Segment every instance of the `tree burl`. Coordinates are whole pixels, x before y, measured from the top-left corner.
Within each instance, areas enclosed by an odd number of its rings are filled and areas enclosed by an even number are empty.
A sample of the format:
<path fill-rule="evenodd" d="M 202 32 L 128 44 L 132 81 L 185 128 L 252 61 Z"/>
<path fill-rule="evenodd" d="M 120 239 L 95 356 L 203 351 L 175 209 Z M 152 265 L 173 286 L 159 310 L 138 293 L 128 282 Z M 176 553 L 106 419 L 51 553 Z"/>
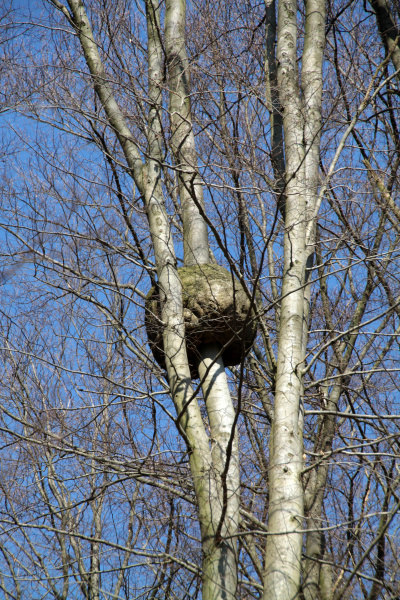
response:
<path fill-rule="evenodd" d="M 178 272 L 182 285 L 183 314 L 185 323 L 187 352 L 192 378 L 198 378 L 197 367 L 200 357 L 200 347 L 205 344 L 218 343 L 223 349 L 223 358 L 225 366 L 233 366 L 239 364 L 254 342 L 257 328 L 254 310 L 251 307 L 251 301 L 236 278 L 223 267 L 213 264 L 205 264 L 179 268 Z M 161 312 L 162 292 L 158 286 L 151 288 L 146 298 L 145 306 L 146 310 L 145 322 L 149 343 L 155 359 L 162 368 L 166 368 L 163 346 L 163 329 L 161 321 Z"/>

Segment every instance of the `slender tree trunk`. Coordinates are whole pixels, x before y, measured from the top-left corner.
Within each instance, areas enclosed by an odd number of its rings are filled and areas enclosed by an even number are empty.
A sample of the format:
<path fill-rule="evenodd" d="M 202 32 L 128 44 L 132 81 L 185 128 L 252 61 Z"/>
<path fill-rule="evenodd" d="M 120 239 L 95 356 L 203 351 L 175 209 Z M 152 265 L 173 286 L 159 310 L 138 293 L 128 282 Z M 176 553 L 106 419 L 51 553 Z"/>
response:
<path fill-rule="evenodd" d="M 169 108 L 172 136 L 171 143 L 178 175 L 180 200 L 182 209 L 182 213 L 184 236 L 184 260 L 185 266 L 208 263 L 210 259 L 207 226 L 199 211 L 204 209 L 203 191 L 198 171 L 197 156 L 192 121 L 190 95 L 190 73 L 186 45 L 185 27 L 186 23 L 186 0 L 167 0 L 166 4 L 165 27 L 165 49 L 168 66 L 169 100 Z"/>
<path fill-rule="evenodd" d="M 284 264 L 275 395 L 275 407 L 270 450 L 270 500 L 264 583 L 264 600 L 293 600 L 298 597 L 301 583 L 301 563 L 303 536 L 304 493 L 301 478 L 303 463 L 302 367 L 308 339 L 308 321 L 310 290 L 307 280 L 306 270 L 312 263 L 314 240 L 314 228 L 312 227 L 312 240 L 306 240 L 307 227 L 316 203 L 318 180 L 322 85 L 322 58 L 324 46 L 325 0 L 307 0 L 306 5 L 306 23 L 303 55 L 302 94 L 298 83 L 297 60 L 297 0 L 279 1 L 277 40 L 277 75 L 283 118 L 286 159 Z"/>
<path fill-rule="evenodd" d="M 265 74 L 267 105 L 270 115 L 271 139 L 271 155 L 278 206 L 284 219 L 285 216 L 285 164 L 284 145 L 283 122 L 282 108 L 279 96 L 277 73 L 277 63 L 275 54 L 276 28 L 276 4 L 275 0 L 265 0 L 266 14 L 266 40 L 265 63 Z"/>
<path fill-rule="evenodd" d="M 208 498 L 204 506 L 200 506 L 204 498 L 198 497 L 203 554 L 203 600 L 235 599 L 237 583 L 237 537 L 225 538 L 238 532 L 240 487 L 239 476 L 239 455 L 235 421 L 235 414 L 222 358 L 217 358 L 220 348 L 217 344 L 199 348 L 202 359 L 199 365 L 199 373 L 210 425 L 212 465 L 208 474 Z M 170 100 L 169 105 L 172 135 L 172 144 L 178 176 L 184 235 L 184 266 L 201 265 L 210 262 L 207 226 L 201 214 L 204 209 L 203 192 L 199 175 L 193 130 L 190 99 L 190 73 L 185 38 L 186 0 L 166 0 L 165 34 L 166 54 L 168 64 Z"/>
<path fill-rule="evenodd" d="M 236 532 L 238 509 L 238 483 L 231 484 L 230 479 L 238 482 L 237 439 L 232 445 L 232 458 L 225 478 L 229 483 L 227 518 L 222 521 L 224 500 L 221 462 L 226 455 L 227 437 L 224 430 L 233 431 L 233 408 L 221 360 L 212 369 L 215 378 L 206 376 L 203 391 L 211 411 L 218 412 L 215 402 L 221 401 L 229 417 L 226 427 L 217 427 L 215 417 L 211 429 L 222 449 L 215 466 L 197 400 L 193 396 L 193 391 L 186 349 L 181 286 L 170 226 L 162 191 L 160 162 L 162 157 L 160 116 L 161 108 L 162 47 L 159 32 L 159 6 L 150 0 L 146 5 L 149 42 L 149 94 L 151 101 L 149 116 L 149 158 L 144 166 L 141 162 L 139 153 L 108 83 L 86 13 L 81 0 L 69 0 L 72 21 L 78 32 L 85 58 L 93 78 L 96 91 L 120 142 L 135 181 L 144 197 L 162 298 L 163 341 L 168 378 L 176 411 L 181 417 L 181 426 L 190 449 L 190 464 L 198 506 L 204 556 L 204 599 L 234 599 L 236 591 L 236 538 L 220 543 L 229 521 L 229 532 Z M 183 211 L 190 214 L 185 221 L 188 234 L 186 257 L 188 264 L 208 263 L 208 244 L 207 229 L 194 198 L 190 195 L 184 196 Z M 188 149 L 189 159 L 187 163 L 191 169 L 187 181 L 185 169 L 183 179 L 187 186 L 192 185 L 195 178 L 191 150 L 194 146 L 194 138 Z M 183 147 L 192 134 L 191 127 L 183 139 Z M 184 12 L 179 12 L 179 3 L 177 16 L 184 19 Z M 180 23 L 177 31 L 183 31 L 184 24 Z M 183 117 L 178 113 L 176 117 L 178 123 Z M 190 188 L 185 185 L 182 189 L 184 193 Z M 230 508 L 234 489 L 233 509 Z M 221 416 L 225 420 L 225 413 L 222 409 Z M 221 389 L 225 390 L 220 398 Z"/>
<path fill-rule="evenodd" d="M 302 120 L 297 83 L 296 52 L 296 1 L 279 4 L 278 30 L 278 60 L 280 65 L 278 77 L 284 111 L 284 130 L 285 134 L 287 179 L 286 193 L 284 250 L 284 266 L 275 397 L 274 421 L 271 436 L 269 481 L 270 485 L 269 527 L 265 561 L 264 600 L 293 600 L 297 595 L 300 585 L 303 512 L 303 492 L 301 480 L 303 446 L 302 437 L 301 401 L 302 379 L 301 375 L 304 295 L 303 287 L 305 272 L 305 239 L 306 215 Z"/>
<path fill-rule="evenodd" d="M 234 598 L 237 578 L 236 551 L 236 540 L 221 541 L 221 536 L 232 530 L 236 533 L 238 517 L 238 506 L 232 511 L 230 496 L 228 519 L 222 521 L 224 496 L 222 489 L 222 475 L 226 462 L 226 453 L 224 449 L 233 427 L 234 413 L 222 360 L 212 363 L 220 349 L 214 348 L 215 352 L 204 351 L 203 360 L 199 369 L 203 379 L 202 385 L 210 420 L 211 435 L 221 449 L 220 453 L 209 449 L 209 441 L 199 420 L 200 416 L 197 399 L 193 399 L 185 409 L 182 418 L 184 429 L 190 440 L 192 448 L 200 443 L 199 452 L 192 452 L 190 458 L 192 475 L 198 504 L 203 553 L 203 599 Z M 165 297 L 172 296 L 171 309 L 167 299 L 164 303 L 162 317 L 165 324 L 171 323 L 172 332 L 167 325 L 164 330 L 164 347 L 169 378 L 178 415 L 182 412 L 186 401 L 193 392 L 187 360 L 182 307 L 182 290 L 177 270 L 162 269 L 158 274 L 160 288 L 166 292 Z M 159 119 L 160 97 L 155 89 L 151 94 L 154 103 L 149 142 L 151 157 L 148 162 L 147 190 L 157 190 L 156 197 L 150 197 L 147 201 L 150 229 L 162 235 L 161 223 L 167 232 L 166 216 L 156 198 L 161 196 L 160 164 L 161 160 L 161 125 Z M 179 188 L 183 196 L 182 207 L 185 236 L 185 265 L 208 263 L 208 239 L 207 228 L 196 204 L 183 183 Z M 162 59 L 158 8 L 154 0 L 148 0 L 149 74 L 153 75 L 149 85 L 160 90 L 161 63 Z M 179 155 L 193 174 L 194 139 L 191 127 L 186 127 L 191 118 L 190 109 L 183 100 L 182 106 L 179 102 L 171 118 L 178 129 L 184 123 L 185 133 L 180 129 L 174 140 L 181 136 Z M 177 7 L 169 5 L 169 35 L 176 31 L 181 33 L 184 29 L 181 23 L 172 25 L 174 15 L 178 20 L 184 18 L 183 6 L 180 1 Z M 227 479 L 231 491 L 230 478 L 235 478 L 234 498 L 238 497 L 239 477 L 237 461 L 232 460 Z M 182 99 L 188 93 L 182 81 L 178 81 L 170 96 L 176 95 Z M 179 51 L 188 70 L 183 37 L 178 40 L 182 45 Z M 153 242 L 155 249 L 160 242 L 161 237 L 155 236 Z M 235 437 L 234 452 L 237 457 L 237 441 Z M 170 254 L 167 258 L 175 264 L 174 257 Z M 199 441 L 192 438 L 200 433 Z M 164 251 L 168 246 L 164 240 Z M 176 49 L 171 39 L 169 43 Z"/>
<path fill-rule="evenodd" d="M 237 576 L 237 539 L 233 536 L 238 532 L 239 518 L 239 492 L 240 486 L 238 444 L 235 422 L 235 412 L 229 390 L 223 362 L 219 356 L 220 346 L 210 344 L 203 348 L 199 370 L 209 419 L 211 438 L 212 470 L 210 474 L 210 521 L 202 524 L 202 542 L 204 555 L 203 572 L 203 600 L 213 600 L 219 598 L 228 600 L 236 598 Z"/>
<path fill-rule="evenodd" d="M 323 558 L 324 551 L 323 544 L 323 536 L 320 530 L 324 495 L 329 467 L 329 461 L 323 461 L 314 475 L 310 487 L 309 493 L 306 497 L 307 521 L 307 532 L 304 568 L 303 592 L 305 600 L 315 600 L 324 599 L 329 589 L 329 568 L 322 570 L 318 559 Z M 331 451 L 335 428 L 335 415 L 325 415 L 322 419 L 320 435 L 323 441 L 319 447 L 322 453 Z M 343 384 L 338 380 L 330 395 L 326 407 L 328 411 L 336 412 Z"/>
<path fill-rule="evenodd" d="M 396 71 L 400 71 L 400 30 L 397 26 L 391 13 L 390 5 L 387 0 L 369 0 L 371 6 L 375 13 L 378 27 L 383 43 L 387 51 L 391 53 L 391 59 Z M 400 72 L 396 75 L 400 82 Z"/>
<path fill-rule="evenodd" d="M 322 101 L 322 63 L 325 44 L 325 0 L 307 0 L 306 5 L 305 39 L 303 55 L 302 78 L 302 85 L 305 121 L 304 126 L 305 160 L 306 194 L 306 206 L 309 236 L 306 240 L 306 282 L 308 281 L 310 270 L 314 263 L 316 227 L 312 221 L 318 196 L 319 180 L 319 158 L 322 117 L 321 113 Z M 320 565 L 313 559 L 321 557 L 322 547 L 322 534 L 314 529 L 319 529 L 326 479 L 318 481 L 318 485 L 308 517 L 306 526 L 310 530 L 306 538 L 306 554 L 311 557 L 306 560 L 303 578 L 303 592 L 305 600 L 317 600 L 320 596 Z M 308 340 L 311 285 L 309 282 L 304 291 L 303 344 L 303 357 L 306 353 Z M 322 469 L 319 477 L 323 479 Z"/>

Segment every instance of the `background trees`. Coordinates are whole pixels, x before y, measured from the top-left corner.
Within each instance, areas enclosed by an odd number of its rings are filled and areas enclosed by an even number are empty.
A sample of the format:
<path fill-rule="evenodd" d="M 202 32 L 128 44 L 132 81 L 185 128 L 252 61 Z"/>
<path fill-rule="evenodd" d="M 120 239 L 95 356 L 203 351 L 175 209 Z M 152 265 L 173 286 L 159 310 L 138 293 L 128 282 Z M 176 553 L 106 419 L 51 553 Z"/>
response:
<path fill-rule="evenodd" d="M 399 233 L 398 36 L 399 12 L 395 3 L 278 3 L 190 3 L 185 9 L 181 3 L 74 1 L 2 4 L 2 258 L 1 365 L 1 585 L 5 598 L 168 598 L 213 597 L 316 598 L 395 598 L 400 594 L 396 513 L 399 507 L 398 436 Z M 224 370 L 218 347 L 203 355 L 202 379 L 191 380 L 185 349 L 178 266 L 215 262 L 228 268 L 252 299 L 259 323 L 256 344 L 239 366 Z M 167 373 L 152 359 L 144 326 L 144 297 L 156 281 L 166 296 L 162 316 Z"/>

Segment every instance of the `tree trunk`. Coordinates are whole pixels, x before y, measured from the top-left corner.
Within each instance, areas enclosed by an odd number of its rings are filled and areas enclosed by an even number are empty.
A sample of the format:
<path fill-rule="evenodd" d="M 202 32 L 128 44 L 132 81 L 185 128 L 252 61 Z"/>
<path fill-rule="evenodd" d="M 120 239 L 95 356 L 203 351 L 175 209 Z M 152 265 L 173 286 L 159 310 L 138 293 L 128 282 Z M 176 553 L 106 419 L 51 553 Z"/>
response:
<path fill-rule="evenodd" d="M 212 464 L 210 479 L 209 520 L 202 523 L 202 544 L 204 556 L 203 571 L 203 600 L 225 599 L 236 599 L 237 575 L 237 537 L 232 537 L 238 532 L 240 488 L 238 443 L 235 419 L 235 414 L 222 358 L 218 357 L 220 346 L 210 344 L 203 348 L 199 371 L 210 424 Z"/>
<path fill-rule="evenodd" d="M 217 357 L 221 348 L 217 345 L 208 345 L 199 349 L 202 359 L 199 365 L 199 373 L 210 424 L 212 465 L 208 474 L 208 498 L 203 507 L 204 498 L 198 496 L 203 555 L 203 600 L 235 599 L 237 583 L 237 537 L 223 539 L 227 536 L 236 535 L 238 530 L 240 489 L 239 470 L 239 455 L 234 410 L 222 357 Z M 186 0 L 166 0 L 165 34 L 166 52 L 169 77 L 169 104 L 172 138 L 172 147 L 178 172 L 179 189 L 182 212 L 184 239 L 184 266 L 207 264 L 210 260 L 207 226 L 201 214 L 204 209 L 203 193 L 199 175 L 193 130 L 190 99 L 190 72 L 185 40 Z"/>
<path fill-rule="evenodd" d="M 270 452 L 270 497 L 267 546 L 265 555 L 264 600 L 293 600 L 299 595 L 301 580 L 301 563 L 303 536 L 304 493 L 301 478 L 303 466 L 303 420 L 302 397 L 303 392 L 302 369 L 307 344 L 310 289 L 306 273 L 312 262 L 314 240 L 306 239 L 307 226 L 312 218 L 316 204 L 318 180 L 322 85 L 322 59 L 324 44 L 325 0 L 308 0 L 306 4 L 306 20 L 302 77 L 302 95 L 299 88 L 297 65 L 297 0 L 279 2 L 277 40 L 278 83 L 283 116 L 286 162 L 284 262 L 281 309 L 279 330 L 274 419 L 271 435 Z"/>
<path fill-rule="evenodd" d="M 210 261 L 207 226 L 200 211 L 204 209 L 203 191 L 198 171 L 197 157 L 192 122 L 190 94 L 190 72 L 186 46 L 185 28 L 186 24 L 186 0 L 167 0 L 166 5 L 165 28 L 165 49 L 168 66 L 169 100 L 169 110 L 172 136 L 171 143 L 177 169 L 184 235 L 184 260 L 185 266 L 208 263 Z"/>

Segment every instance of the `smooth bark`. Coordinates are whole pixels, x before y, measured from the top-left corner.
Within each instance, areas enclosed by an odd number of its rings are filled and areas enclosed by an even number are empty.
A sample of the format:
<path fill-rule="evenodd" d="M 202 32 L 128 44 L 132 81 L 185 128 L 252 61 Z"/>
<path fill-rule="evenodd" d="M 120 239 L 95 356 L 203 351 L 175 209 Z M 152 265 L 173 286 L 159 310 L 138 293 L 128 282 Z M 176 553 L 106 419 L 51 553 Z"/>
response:
<path fill-rule="evenodd" d="M 306 283 L 309 279 L 311 270 L 314 263 L 316 226 L 313 222 L 318 196 L 320 178 L 319 173 L 319 158 L 322 116 L 321 112 L 322 104 L 322 64 L 325 45 L 325 29 L 326 9 L 324 0 L 307 0 L 306 5 L 305 37 L 301 81 L 304 106 L 304 128 L 306 195 L 306 209 L 309 233 L 306 248 Z M 310 557 L 306 562 L 302 585 L 305 600 L 318 600 L 320 592 L 320 565 L 312 558 L 320 558 L 322 551 L 322 537 L 320 532 L 316 531 L 320 525 L 321 514 L 326 480 L 323 476 L 323 469 L 319 475 L 323 480 L 315 491 L 315 498 L 308 515 L 306 526 L 310 531 L 306 537 L 306 555 Z M 303 356 L 306 355 L 308 341 L 311 282 L 304 289 L 303 340 Z"/>
<path fill-rule="evenodd" d="M 271 434 L 270 455 L 270 497 L 268 527 L 269 533 L 265 555 L 264 600 L 294 600 L 300 588 L 303 509 L 303 493 L 301 480 L 302 462 L 302 422 L 300 418 L 302 381 L 300 367 L 302 360 L 303 313 L 305 264 L 306 191 L 305 187 L 302 115 L 298 81 L 296 48 L 297 44 L 297 3 L 292 0 L 278 4 L 278 44 L 277 49 L 278 71 L 278 82 L 283 113 L 286 155 L 286 196 L 284 250 L 284 265 L 275 397 L 274 423 Z"/>
<path fill-rule="evenodd" d="M 301 84 L 300 92 L 297 68 L 297 1 L 279 2 L 278 11 L 277 50 L 277 74 L 283 117 L 283 127 L 286 153 L 284 265 L 279 333 L 274 419 L 270 447 L 270 502 L 268 528 L 270 536 L 267 541 L 264 583 L 264 600 L 292 600 L 300 594 L 301 577 L 302 533 L 304 509 L 303 488 L 301 478 L 303 463 L 303 421 L 302 398 L 303 392 L 302 367 L 307 345 L 310 292 L 307 271 L 312 265 L 314 250 L 314 227 L 310 221 L 313 217 L 318 193 L 319 147 L 321 124 L 322 78 L 322 59 L 324 47 L 325 0 L 309 0 L 306 4 L 306 19 Z M 312 233 L 306 246 L 307 225 L 311 227 Z"/>
<path fill-rule="evenodd" d="M 208 498 L 198 496 L 203 555 L 203 600 L 235 599 L 237 583 L 237 538 L 228 536 L 235 536 L 238 530 L 240 489 L 239 476 L 239 455 L 234 410 L 222 358 L 218 356 L 221 348 L 217 345 L 209 345 L 199 349 L 202 359 L 199 365 L 199 373 L 210 425 L 212 463 L 208 473 Z M 204 209 L 203 192 L 199 175 L 192 121 L 190 97 L 190 74 L 185 35 L 186 15 L 186 0 L 167 0 L 165 22 L 165 46 L 169 77 L 169 106 L 172 135 L 171 142 L 178 174 L 180 200 L 182 212 L 184 241 L 184 266 L 210 263 L 207 225 L 201 213 Z"/>
<path fill-rule="evenodd" d="M 190 75 L 185 36 L 186 14 L 186 0 L 167 0 L 166 4 L 165 27 L 165 49 L 168 67 L 169 99 L 169 111 L 171 126 L 171 143 L 178 175 L 180 200 L 181 204 L 184 235 L 184 260 L 185 266 L 204 264 L 210 261 L 207 226 L 201 214 L 204 209 L 203 191 L 198 170 L 197 157 L 192 121 L 190 95 Z"/>
<path fill-rule="evenodd" d="M 236 599 L 237 575 L 237 540 L 235 536 L 238 530 L 239 520 L 240 481 L 238 443 L 235 421 L 235 412 L 228 385 L 223 360 L 218 355 L 220 350 L 219 346 L 210 344 L 203 348 L 201 361 L 198 367 L 209 419 L 211 444 L 212 468 L 210 475 L 210 496 L 208 504 L 209 520 L 202 523 L 202 544 L 204 556 L 203 571 L 203 600 Z"/>

